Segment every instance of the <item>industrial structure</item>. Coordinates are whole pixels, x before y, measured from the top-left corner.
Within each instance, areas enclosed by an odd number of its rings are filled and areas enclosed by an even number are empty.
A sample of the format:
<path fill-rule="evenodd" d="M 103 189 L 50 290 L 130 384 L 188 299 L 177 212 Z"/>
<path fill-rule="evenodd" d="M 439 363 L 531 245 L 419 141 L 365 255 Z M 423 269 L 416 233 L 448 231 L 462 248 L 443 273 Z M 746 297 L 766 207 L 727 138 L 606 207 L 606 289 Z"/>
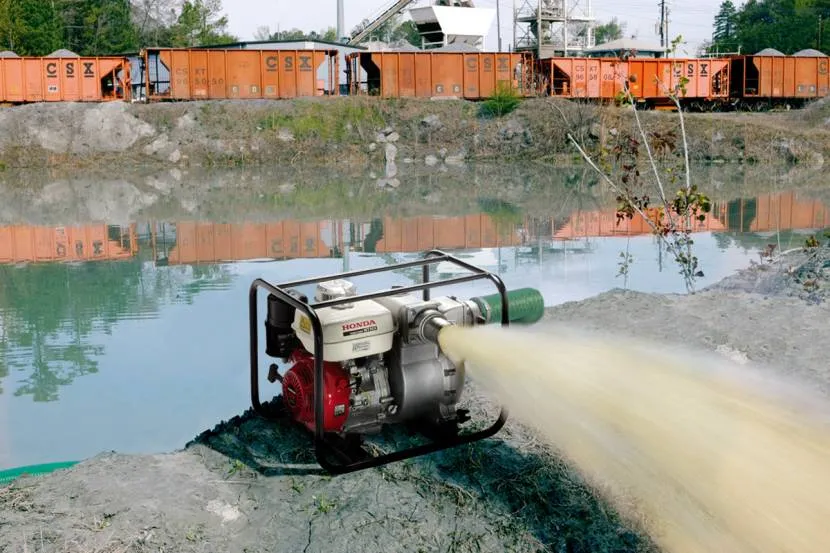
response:
<path fill-rule="evenodd" d="M 514 0 L 513 8 L 514 30 L 513 45 L 517 52 L 533 52 L 539 60 L 556 56 L 565 57 L 579 55 L 595 45 L 593 29 L 595 21 L 590 0 Z"/>
<path fill-rule="evenodd" d="M 486 36 L 498 14 L 497 9 L 475 7 L 473 0 L 433 0 L 427 6 L 411 7 L 417 0 L 398 0 L 347 40 L 347 44 L 354 46 L 360 45 L 376 31 L 389 21 L 409 8 L 409 14 L 421 37 L 421 49 L 428 49 L 445 47 L 451 45 L 464 45 L 480 51 L 484 50 Z M 343 25 L 342 20 L 342 0 L 338 0 L 338 25 Z"/>

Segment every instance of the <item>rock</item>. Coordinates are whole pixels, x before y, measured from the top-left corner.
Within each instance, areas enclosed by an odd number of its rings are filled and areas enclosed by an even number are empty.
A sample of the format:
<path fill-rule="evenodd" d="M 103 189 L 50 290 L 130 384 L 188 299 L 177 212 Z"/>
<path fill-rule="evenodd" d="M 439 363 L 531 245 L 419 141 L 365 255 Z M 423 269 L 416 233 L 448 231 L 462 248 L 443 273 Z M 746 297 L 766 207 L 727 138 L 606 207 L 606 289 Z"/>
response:
<path fill-rule="evenodd" d="M 439 116 L 434 114 L 424 117 L 421 121 L 421 126 L 429 130 L 440 130 L 443 126 Z"/>
<path fill-rule="evenodd" d="M 712 137 L 712 142 L 714 143 L 718 143 L 722 141 L 725 137 L 723 133 L 720 130 L 716 131 Z"/>
<path fill-rule="evenodd" d="M 186 130 L 194 128 L 196 124 L 196 120 L 194 116 L 190 113 L 186 113 L 179 118 L 176 123 L 177 128 Z"/>
<path fill-rule="evenodd" d="M 447 157 L 444 161 L 447 165 L 452 165 L 456 166 L 464 165 L 464 160 L 467 156 L 466 152 L 462 151 Z"/>
<path fill-rule="evenodd" d="M 434 155 L 430 154 L 425 157 L 425 164 L 430 167 L 436 166 L 439 162 L 439 159 Z"/>
<path fill-rule="evenodd" d="M 379 143 L 384 143 L 387 141 L 385 133 L 381 132 L 377 133 L 376 134 L 375 141 Z"/>
<path fill-rule="evenodd" d="M 817 168 L 823 166 L 824 158 L 822 154 L 809 146 L 796 139 L 783 139 L 777 143 L 778 150 L 785 158 L 787 162 Z"/>
<path fill-rule="evenodd" d="M 280 185 L 279 184 L 278 191 L 282 194 L 288 194 L 294 191 L 296 187 L 296 185 L 291 183 L 285 183 Z"/>
<path fill-rule="evenodd" d="M 393 161 L 387 161 L 385 169 L 385 173 L 387 177 L 394 177 L 397 175 L 398 171 L 396 163 Z"/>
<path fill-rule="evenodd" d="M 143 152 L 148 156 L 154 155 L 169 145 L 170 142 L 167 134 L 162 134 L 152 142 L 148 145 L 144 147 Z"/>
<path fill-rule="evenodd" d="M 377 144 L 374 142 L 373 142 L 369 144 L 368 148 L 369 152 L 374 152 L 377 148 Z"/>
<path fill-rule="evenodd" d="M 380 188 L 397 188 L 401 185 L 399 179 L 392 177 L 394 178 L 382 178 L 377 180 L 377 186 Z"/>
<path fill-rule="evenodd" d="M 393 143 L 398 141 L 400 137 L 399 133 L 395 132 L 393 132 L 386 136 L 386 140 L 391 143 Z"/>
<path fill-rule="evenodd" d="M 178 163 L 181 159 L 182 155 L 179 149 L 175 149 L 168 157 L 168 160 L 172 163 Z"/>
<path fill-rule="evenodd" d="M 294 134 L 290 129 L 284 128 L 279 128 L 277 135 L 278 140 L 285 142 L 290 142 L 295 140 Z"/>
<path fill-rule="evenodd" d="M 384 135 L 390 135 L 395 132 L 393 128 L 391 127 L 387 127 L 382 131 Z"/>
<path fill-rule="evenodd" d="M 499 132 L 499 137 L 503 140 L 510 141 L 524 134 L 525 130 L 524 126 L 520 122 L 515 119 L 509 119 Z"/>
<path fill-rule="evenodd" d="M 391 143 L 387 143 L 385 146 L 385 157 L 388 162 L 395 162 L 398 150 L 398 149 L 395 145 Z"/>
<path fill-rule="evenodd" d="M 445 148 L 441 148 L 438 152 L 438 154 L 441 159 L 445 159 L 448 153 L 448 150 Z"/>
<path fill-rule="evenodd" d="M 411 164 L 414 162 L 413 158 L 407 157 L 402 159 L 402 162 L 406 164 Z"/>

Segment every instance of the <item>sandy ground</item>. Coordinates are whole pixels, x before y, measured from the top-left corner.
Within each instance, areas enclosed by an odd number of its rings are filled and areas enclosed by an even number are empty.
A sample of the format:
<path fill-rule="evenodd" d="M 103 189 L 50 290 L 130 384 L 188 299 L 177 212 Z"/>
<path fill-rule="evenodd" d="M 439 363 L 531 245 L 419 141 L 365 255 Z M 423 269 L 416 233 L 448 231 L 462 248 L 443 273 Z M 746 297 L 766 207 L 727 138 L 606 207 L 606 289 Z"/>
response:
<path fill-rule="evenodd" d="M 182 451 L 153 456 L 100 455 L 69 470 L 36 479 L 22 479 L 0 491 L 0 552 L 138 551 L 317 552 L 459 552 L 470 551 L 621 552 L 652 551 L 656 548 L 593 495 L 576 473 L 538 443 L 531 432 L 511 422 L 496 438 L 383 468 L 333 478 L 316 472 L 306 436 L 290 425 L 265 421 L 245 414 L 202 434 Z M 830 387 L 826 364 L 830 354 L 830 305 L 825 301 L 829 267 L 824 267 L 826 257 L 804 269 L 805 258 L 797 254 L 780 263 L 745 271 L 693 296 L 659 295 L 614 291 L 583 301 L 550 308 L 542 324 L 564 323 L 720 352 L 740 362 L 758 363 L 761 370 L 783 370 L 803 378 L 828 393 Z M 812 278 L 820 284 L 819 290 L 804 291 L 804 283 Z M 490 405 L 473 392 L 471 405 Z M 406 440 L 405 435 L 394 433 L 387 440 Z"/>

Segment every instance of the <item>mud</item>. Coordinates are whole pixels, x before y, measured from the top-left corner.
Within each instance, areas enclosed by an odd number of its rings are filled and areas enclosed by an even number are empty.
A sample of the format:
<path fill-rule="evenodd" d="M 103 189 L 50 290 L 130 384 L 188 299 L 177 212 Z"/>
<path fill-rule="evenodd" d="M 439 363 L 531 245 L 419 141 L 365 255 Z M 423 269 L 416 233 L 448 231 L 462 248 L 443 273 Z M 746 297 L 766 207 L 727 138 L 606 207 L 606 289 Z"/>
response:
<path fill-rule="evenodd" d="M 656 545 L 598 498 L 577 473 L 525 427 L 511 420 L 496 438 L 377 469 L 331 478 L 317 471 L 307 435 L 292 426 L 243 414 L 202 434 L 180 451 L 157 455 L 102 454 L 65 471 L 38 478 L 25 478 L 0 491 L 0 552 L 135 551 L 251 551 L 320 552 L 475 551 L 616 552 L 656 551 Z M 744 272 L 694 296 L 648 294 L 618 291 L 549 309 L 540 329 L 551 321 L 717 352 L 758 371 L 782 371 L 803 380 L 824 394 L 830 393 L 830 378 L 826 361 L 830 353 L 830 306 L 789 294 L 798 284 L 767 287 L 762 294 L 750 292 L 755 275 Z M 495 402 L 473 388 L 467 402 L 477 415 L 494 414 Z M 412 438 L 400 431 L 382 436 L 381 445 L 410 443 Z"/>

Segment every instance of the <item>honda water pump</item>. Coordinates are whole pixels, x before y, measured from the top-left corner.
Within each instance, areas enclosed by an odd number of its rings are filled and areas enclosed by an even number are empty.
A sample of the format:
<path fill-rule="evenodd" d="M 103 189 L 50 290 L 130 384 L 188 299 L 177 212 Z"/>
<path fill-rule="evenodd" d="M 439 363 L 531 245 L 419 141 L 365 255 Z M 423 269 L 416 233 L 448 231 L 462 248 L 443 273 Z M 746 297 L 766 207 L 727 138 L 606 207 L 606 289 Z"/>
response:
<path fill-rule="evenodd" d="M 317 461 L 330 473 L 343 473 L 381 465 L 496 435 L 507 420 L 506 409 L 502 409 L 497 420 L 483 430 L 464 433 L 463 425 L 470 420 L 468 411 L 457 408 L 465 386 L 464 365 L 456 366 L 441 350 L 437 340 L 441 330 L 450 325 L 470 326 L 498 322 L 505 326 L 512 322 L 533 323 L 543 315 L 543 301 L 538 291 L 529 288 L 507 292 L 500 277 L 449 254 L 434 249 L 420 259 L 399 264 L 274 285 L 257 278 L 250 289 L 251 396 L 254 410 L 263 416 L 274 416 L 274 411 L 263 409 L 259 392 L 258 289 L 265 289 L 268 293 L 265 326 L 265 353 L 288 367 L 283 373 L 275 362 L 269 366 L 268 380 L 283 385 L 275 416 L 288 416 L 314 434 Z M 405 423 L 416 426 L 431 442 L 403 450 L 372 456 L 362 446 L 364 437 L 378 433 L 386 425 Z M 359 294 L 350 278 L 422 266 L 423 283 L 368 293 Z M 430 299 L 430 289 L 483 279 L 491 281 L 499 293 L 463 300 L 447 296 Z M 429 266 L 441 262 L 448 262 L 470 273 L 438 281 L 429 281 Z M 298 289 L 315 285 L 313 301 Z"/>

